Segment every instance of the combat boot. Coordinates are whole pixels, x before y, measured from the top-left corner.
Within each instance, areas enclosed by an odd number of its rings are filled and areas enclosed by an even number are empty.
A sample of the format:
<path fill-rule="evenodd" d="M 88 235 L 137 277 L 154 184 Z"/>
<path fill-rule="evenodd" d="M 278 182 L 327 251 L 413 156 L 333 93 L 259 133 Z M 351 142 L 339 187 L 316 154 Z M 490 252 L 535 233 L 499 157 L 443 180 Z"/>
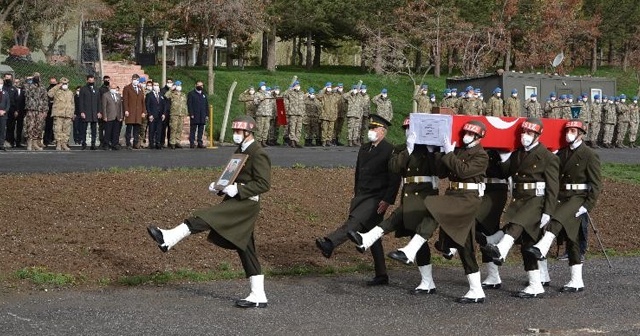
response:
<path fill-rule="evenodd" d="M 322 140 L 318 139 L 316 139 L 316 146 L 323 146 Z"/>
<path fill-rule="evenodd" d="M 312 146 L 312 140 L 310 139 L 305 139 L 305 144 L 303 145 L 308 146 Z"/>
<path fill-rule="evenodd" d="M 61 151 L 63 150 L 61 144 L 59 143 L 57 144 L 56 145 L 56 149 L 57 151 Z"/>
<path fill-rule="evenodd" d="M 32 140 L 32 146 L 34 150 L 39 151 L 43 150 L 43 146 L 41 146 L 39 140 Z"/>
<path fill-rule="evenodd" d="M 166 252 L 184 238 L 190 235 L 190 230 L 185 222 L 181 224 L 172 229 L 168 230 L 164 230 L 154 226 L 149 226 L 147 229 L 148 233 L 155 241 L 162 252 Z"/>
<path fill-rule="evenodd" d="M 32 145 L 33 141 L 33 140 L 28 139 L 27 142 L 27 151 L 32 151 L 33 149 Z"/>
<path fill-rule="evenodd" d="M 63 150 L 68 151 L 70 151 L 70 147 L 67 147 L 69 146 L 65 143 L 63 143 L 62 146 Z"/>

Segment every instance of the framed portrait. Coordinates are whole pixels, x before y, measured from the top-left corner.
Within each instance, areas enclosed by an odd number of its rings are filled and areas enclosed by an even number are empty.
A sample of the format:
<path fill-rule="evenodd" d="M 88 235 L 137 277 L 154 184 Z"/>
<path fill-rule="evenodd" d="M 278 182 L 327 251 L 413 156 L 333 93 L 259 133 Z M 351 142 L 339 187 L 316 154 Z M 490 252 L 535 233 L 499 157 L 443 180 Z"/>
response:
<path fill-rule="evenodd" d="M 224 170 L 219 178 L 216 182 L 215 189 L 218 190 L 222 190 L 227 186 L 233 184 L 240 171 L 244 165 L 249 155 L 243 154 L 233 154 L 231 158 L 227 164 Z"/>

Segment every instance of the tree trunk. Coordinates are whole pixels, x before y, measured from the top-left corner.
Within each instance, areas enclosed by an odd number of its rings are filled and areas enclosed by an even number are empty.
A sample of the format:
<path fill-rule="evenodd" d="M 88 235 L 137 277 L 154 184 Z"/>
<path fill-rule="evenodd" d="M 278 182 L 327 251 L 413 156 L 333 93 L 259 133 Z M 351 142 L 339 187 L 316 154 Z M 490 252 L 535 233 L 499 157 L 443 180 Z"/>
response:
<path fill-rule="evenodd" d="M 306 70 L 311 70 L 313 66 L 312 61 L 312 46 L 313 36 L 311 32 L 307 32 L 306 49 L 306 58 L 305 62 L 306 66 Z"/>
<path fill-rule="evenodd" d="M 597 39 L 593 39 L 593 43 L 591 55 L 591 74 L 595 74 L 595 73 L 597 70 L 598 66 L 597 62 L 598 58 L 597 47 Z"/>
<path fill-rule="evenodd" d="M 198 48 L 195 62 L 195 66 L 201 66 L 205 64 L 203 61 L 205 58 L 205 52 L 208 52 L 208 48 L 205 45 L 205 38 L 203 34 L 199 34 L 197 38 Z"/>
<path fill-rule="evenodd" d="M 297 38 L 294 36 L 292 39 L 292 50 L 290 60 L 290 65 L 294 66 L 297 64 L 296 60 L 298 52 L 297 51 L 298 44 L 297 42 Z"/>
<path fill-rule="evenodd" d="M 610 66 L 613 64 L 613 43 L 610 39 L 609 41 L 608 50 L 607 65 Z"/>
<path fill-rule="evenodd" d="M 314 52 L 313 63 L 313 67 L 317 68 L 320 67 L 321 61 L 320 63 L 321 53 L 321 46 L 319 41 L 315 41 L 314 44 Z"/>
<path fill-rule="evenodd" d="M 366 47 L 366 45 L 363 41 L 362 43 L 361 48 L 362 49 L 361 53 L 360 62 L 360 67 L 362 71 L 366 71 L 366 64 L 365 57 L 362 57 L 362 55 L 364 55 Z"/>
<path fill-rule="evenodd" d="M 437 79 L 441 77 L 442 58 L 441 60 L 441 48 L 438 40 L 434 49 L 433 62 L 434 60 L 434 75 Z"/>
<path fill-rule="evenodd" d="M 261 67 L 265 68 L 267 67 L 268 55 L 268 35 L 267 31 L 263 31 L 262 38 L 261 60 Z"/>
<path fill-rule="evenodd" d="M 303 38 L 299 37 L 297 43 L 297 64 L 295 65 L 302 66 L 303 64 L 303 58 L 302 49 L 302 39 Z"/>
<path fill-rule="evenodd" d="M 509 70 L 510 72 L 511 64 L 511 49 L 510 44 L 509 44 L 506 49 L 505 53 L 504 62 L 504 70 L 508 72 Z"/>
<path fill-rule="evenodd" d="M 217 32 L 209 36 L 207 52 L 208 76 L 208 81 L 207 86 L 209 96 L 214 94 L 215 73 L 214 72 L 214 61 L 215 41 L 218 35 Z"/>
<path fill-rule="evenodd" d="M 417 73 L 421 73 L 422 65 L 422 56 L 423 54 L 421 49 L 419 50 L 417 50 L 415 54 L 415 66 L 414 71 Z"/>
<path fill-rule="evenodd" d="M 268 35 L 268 41 L 266 69 L 271 72 L 276 70 L 276 28 L 273 24 Z"/>
<path fill-rule="evenodd" d="M 226 56 L 226 68 L 229 69 L 233 67 L 233 41 L 231 37 L 227 36 Z"/>
<path fill-rule="evenodd" d="M 453 48 L 451 48 L 447 50 L 447 67 L 448 75 L 449 77 L 452 73 L 453 71 L 453 54 L 455 49 Z"/>
<path fill-rule="evenodd" d="M 623 54 L 622 61 L 622 68 L 623 72 L 627 72 L 628 71 L 629 63 L 629 58 L 630 54 L 629 49 L 630 51 L 629 45 L 626 41 L 623 45 L 623 51 L 622 49 Z"/>
<path fill-rule="evenodd" d="M 383 72 L 383 58 L 382 51 L 380 45 L 376 43 L 374 51 L 374 62 L 373 67 L 375 75 L 376 74 L 382 74 Z M 377 36 L 380 40 L 381 36 L 381 32 L 379 28 Z"/>

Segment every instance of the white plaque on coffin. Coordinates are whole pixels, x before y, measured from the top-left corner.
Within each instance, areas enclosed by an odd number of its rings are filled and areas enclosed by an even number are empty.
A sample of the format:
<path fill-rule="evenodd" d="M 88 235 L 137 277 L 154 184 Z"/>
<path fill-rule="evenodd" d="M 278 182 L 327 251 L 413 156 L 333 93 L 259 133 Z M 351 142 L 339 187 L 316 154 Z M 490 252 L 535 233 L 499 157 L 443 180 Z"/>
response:
<path fill-rule="evenodd" d="M 409 128 L 411 132 L 415 132 L 417 136 L 416 140 L 416 144 L 421 144 L 441 146 L 442 144 L 442 139 L 446 136 L 451 140 L 451 135 L 453 119 L 453 115 L 414 113 L 410 113 L 410 124 Z"/>

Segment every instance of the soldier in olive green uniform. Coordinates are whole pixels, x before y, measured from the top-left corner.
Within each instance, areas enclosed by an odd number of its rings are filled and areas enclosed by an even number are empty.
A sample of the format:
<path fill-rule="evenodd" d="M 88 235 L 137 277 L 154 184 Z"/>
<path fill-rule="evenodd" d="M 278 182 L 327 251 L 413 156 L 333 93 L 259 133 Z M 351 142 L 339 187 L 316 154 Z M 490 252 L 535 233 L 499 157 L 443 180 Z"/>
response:
<path fill-rule="evenodd" d="M 571 280 L 562 288 L 561 292 L 577 292 L 583 290 L 581 251 L 579 246 L 581 231 L 581 216 L 594 208 L 602 187 L 601 176 L 600 160 L 597 154 L 583 143 L 587 131 L 582 119 L 570 119 L 564 127 L 566 140 L 569 145 L 559 150 L 557 154 L 560 161 L 560 189 L 557 208 L 540 242 L 522 251 L 539 260 L 544 260 L 553 241 L 558 235 L 563 234 L 567 241 L 567 247 L 571 272 Z"/>
<path fill-rule="evenodd" d="M 624 140 L 627 134 L 630 122 L 629 113 L 630 110 L 628 105 L 626 103 L 626 95 L 622 94 L 619 98 L 619 102 L 616 106 L 617 120 L 617 135 L 615 145 L 618 148 L 629 148 L 624 145 Z"/>
<path fill-rule="evenodd" d="M 543 129 L 543 123 L 537 118 L 527 118 L 522 124 L 521 147 L 513 153 L 504 154 L 502 169 L 505 176 L 511 176 L 513 180 L 513 198 L 505 212 L 504 219 L 507 223 L 504 227 L 505 234 L 497 244 L 488 244 L 481 247 L 482 252 L 493 258 L 494 262 L 501 265 L 504 261 L 515 240 L 521 238 L 522 252 L 534 244 L 539 238 L 541 228 L 548 224 L 555 210 L 558 192 L 559 165 L 558 158 L 538 141 Z M 536 258 L 523 254 L 524 267 L 528 274 L 529 282 L 526 288 L 514 295 L 521 298 L 530 298 L 541 297 L 544 292 L 540 271 Z"/>
<path fill-rule="evenodd" d="M 253 132 L 256 126 L 255 120 L 248 116 L 242 116 L 232 121 L 233 140 L 238 146 L 235 154 L 245 154 L 247 158 L 233 184 L 228 185 L 221 190 L 217 189 L 214 182 L 209 186 L 209 190 L 225 197 L 221 202 L 208 208 L 195 211 L 192 216 L 176 227 L 169 230 L 163 230 L 151 225 L 147 229 L 149 234 L 156 242 L 162 251 L 166 252 L 184 238 L 192 234 L 209 231 L 208 240 L 214 244 L 226 249 L 236 250 L 241 261 L 246 277 L 250 279 L 251 285 L 251 293 L 245 299 L 236 301 L 236 306 L 243 308 L 266 308 L 267 300 L 264 290 L 264 276 L 257 255 L 254 240 L 254 230 L 256 222 L 259 217 L 261 195 L 269 191 L 271 178 L 271 161 L 266 153 L 253 137 Z"/>
<path fill-rule="evenodd" d="M 322 103 L 315 97 L 315 88 L 309 88 L 304 102 L 305 106 L 305 115 L 303 121 L 303 127 L 306 138 L 305 142 L 305 146 L 312 146 L 315 139 L 315 146 L 321 146 L 322 142 L 320 136 L 320 122 L 319 117 L 322 110 Z"/>
<path fill-rule="evenodd" d="M 560 99 L 562 100 L 560 106 L 561 106 L 560 113 L 560 118 L 564 119 L 568 119 L 567 120 L 572 118 L 571 107 L 571 106 L 573 102 L 573 96 L 571 95 L 566 95 L 564 99 Z"/>
<path fill-rule="evenodd" d="M 432 103 L 430 98 L 428 94 L 428 86 L 426 85 L 422 85 L 419 92 L 414 95 L 413 99 L 417 104 L 417 108 L 416 112 L 419 113 L 431 113 L 432 107 Z"/>
<path fill-rule="evenodd" d="M 270 94 L 265 82 L 259 82 L 259 91 L 255 93 L 255 97 L 254 104 L 256 104 L 256 114 L 257 130 L 255 134 L 256 141 L 260 143 L 263 147 L 267 147 L 267 142 L 269 134 L 270 123 L 272 110 L 271 106 L 272 102 L 270 99 Z"/>
<path fill-rule="evenodd" d="M 48 98 L 47 91 L 42 85 L 40 81 L 41 79 L 39 73 L 33 73 L 32 84 L 25 84 L 25 105 L 26 115 L 25 122 L 27 141 L 27 150 L 42 150 L 43 148 L 39 146 L 42 140 L 46 115 L 48 110 Z"/>
<path fill-rule="evenodd" d="M 348 127 L 347 139 L 348 141 L 347 146 L 360 146 L 362 120 L 361 119 L 361 109 L 359 105 L 359 97 L 358 89 L 357 85 L 353 85 L 351 91 L 347 93 L 343 94 L 343 101 L 345 102 L 347 111 L 346 115 L 347 119 L 347 129 Z"/>
<path fill-rule="evenodd" d="M 409 131 L 409 116 L 403 123 L 407 137 L 406 143 L 396 147 L 389 162 L 389 170 L 403 177 L 403 188 L 401 192 L 401 203 L 387 219 L 366 233 L 352 231 L 348 233 L 350 239 L 358 245 L 357 249 L 361 252 L 365 251 L 386 233 L 395 231 L 395 237 L 411 236 L 415 234 L 415 229 L 425 216 L 427 211 L 424 200 L 428 195 L 438 195 L 438 179 L 436 169 L 436 154 L 434 154 L 434 146 L 415 144 L 416 134 Z M 409 293 L 416 295 L 421 294 L 435 294 L 436 288 L 432 276 L 431 254 L 428 244 L 423 244 L 416 254 L 416 261 L 421 277 L 421 283 Z"/>
<path fill-rule="evenodd" d="M 589 141 L 592 148 L 600 148 L 598 144 L 599 142 L 599 136 L 602 123 L 602 112 L 603 108 L 602 101 L 600 95 L 595 95 L 593 102 L 590 109 L 590 128 L 588 129 L 589 135 Z"/>
<path fill-rule="evenodd" d="M 521 113 L 521 106 L 520 101 L 517 97 L 518 93 L 517 89 L 512 89 L 510 97 L 506 99 L 504 109 L 504 115 L 508 117 L 520 117 Z"/>
<path fill-rule="evenodd" d="M 525 117 L 541 118 L 543 117 L 541 104 L 537 101 L 537 95 L 536 93 L 532 93 L 530 97 L 525 103 L 524 107 L 525 111 Z"/>
<path fill-rule="evenodd" d="M 503 101 L 501 97 L 502 90 L 499 86 L 493 90 L 492 95 L 487 103 L 487 107 L 485 111 L 484 115 L 489 116 L 501 117 L 504 116 L 503 111 Z"/>
<path fill-rule="evenodd" d="M 182 85 L 181 81 L 175 81 L 175 89 L 167 91 L 165 94 L 166 98 L 171 100 L 170 113 L 170 125 L 169 148 L 173 149 L 182 148 L 180 143 L 184 122 L 184 117 L 188 115 L 187 101 L 187 97 L 182 91 Z"/>
<path fill-rule="evenodd" d="M 414 263 L 417 253 L 431 236 L 439 224 L 449 247 L 456 248 L 461 258 L 470 289 L 465 295 L 456 300 L 461 303 L 482 303 L 486 299 L 481 284 L 480 272 L 476 261 L 473 243 L 473 228 L 475 224 L 475 216 L 479 208 L 484 187 L 483 181 L 488 164 L 488 155 L 480 144 L 481 138 L 485 136 L 486 126 L 475 119 L 466 123 L 462 128 L 463 138 L 463 147 L 456 149 L 446 136 L 442 142 L 444 153 L 438 161 L 438 171 L 440 177 L 447 177 L 450 182 L 449 186 L 444 195 L 427 196 L 424 201 L 427 210 L 423 219 L 415 229 L 416 233 L 405 247 L 390 253 L 388 257 L 407 264 Z"/>
<path fill-rule="evenodd" d="M 321 133 L 323 144 L 323 146 L 328 147 L 334 145 L 332 142 L 334 134 L 334 128 L 338 113 L 338 108 L 339 102 L 343 99 L 341 95 L 333 91 L 332 84 L 327 82 L 323 91 L 318 95 L 317 99 L 321 101 L 323 108 L 320 115 L 321 126 L 322 130 Z"/>
<path fill-rule="evenodd" d="M 381 93 L 372 98 L 372 102 L 376 105 L 376 114 L 389 121 L 391 121 L 393 117 L 393 110 L 392 103 L 388 96 L 388 92 L 386 88 L 382 88 Z"/>
<path fill-rule="evenodd" d="M 629 108 L 630 110 L 630 116 L 629 139 L 629 145 L 632 149 L 637 147 L 636 143 L 636 139 L 638 130 L 640 115 L 639 117 L 639 112 L 638 97 L 634 95 L 633 101 Z"/>
<path fill-rule="evenodd" d="M 368 125 L 370 112 L 370 97 L 367 93 L 367 89 L 366 85 L 361 85 L 360 90 L 358 97 L 358 105 L 360 109 L 360 116 L 362 123 L 360 132 L 365 136 L 368 129 Z M 361 137 L 357 142 L 358 147 L 361 143 Z"/>
<path fill-rule="evenodd" d="M 284 92 L 284 97 L 287 108 L 287 118 L 289 133 L 288 137 L 290 140 L 290 147 L 302 148 L 299 142 L 302 137 L 303 120 L 305 117 L 305 93 L 301 90 L 299 81 L 295 81 L 292 87 Z"/>
<path fill-rule="evenodd" d="M 72 122 L 74 115 L 75 105 L 73 92 L 68 89 L 68 79 L 63 77 L 59 83 L 48 91 L 48 96 L 53 99 L 52 116 L 54 119 L 54 134 L 56 142 L 56 150 L 70 150 L 68 143 L 70 135 Z"/>
<path fill-rule="evenodd" d="M 239 96 L 238 101 L 244 103 L 244 107 L 245 115 L 252 116 L 250 117 L 255 118 L 256 114 L 256 108 L 257 106 L 254 101 L 256 97 L 255 96 L 255 90 L 253 86 L 251 86 L 246 90 L 242 92 Z"/>
<path fill-rule="evenodd" d="M 608 148 L 613 148 L 612 142 L 614 133 L 615 126 L 617 121 L 617 111 L 616 107 L 615 102 L 618 98 L 609 97 L 609 98 L 603 107 L 603 123 L 604 127 L 603 134 L 603 147 Z"/>
<path fill-rule="evenodd" d="M 556 119 L 560 117 L 559 101 L 557 100 L 556 93 L 551 91 L 549 99 L 546 103 L 545 107 L 544 108 L 544 116 L 547 118 L 552 118 Z"/>
<path fill-rule="evenodd" d="M 338 109 L 337 118 L 334 126 L 334 130 L 333 143 L 339 146 L 344 146 L 339 141 L 342 131 L 346 117 L 347 111 L 347 107 L 345 99 L 338 99 Z M 336 91 L 337 94 L 342 97 L 344 94 L 344 88 L 343 83 L 338 83 Z"/>
<path fill-rule="evenodd" d="M 585 143 L 590 146 L 589 137 L 589 131 L 591 127 L 590 122 L 591 124 L 591 105 L 588 101 L 588 96 L 586 93 L 582 93 L 579 100 L 578 100 L 575 105 L 580 107 L 580 113 L 578 117 L 582 119 L 587 130 L 587 132 L 584 136 Z"/>

